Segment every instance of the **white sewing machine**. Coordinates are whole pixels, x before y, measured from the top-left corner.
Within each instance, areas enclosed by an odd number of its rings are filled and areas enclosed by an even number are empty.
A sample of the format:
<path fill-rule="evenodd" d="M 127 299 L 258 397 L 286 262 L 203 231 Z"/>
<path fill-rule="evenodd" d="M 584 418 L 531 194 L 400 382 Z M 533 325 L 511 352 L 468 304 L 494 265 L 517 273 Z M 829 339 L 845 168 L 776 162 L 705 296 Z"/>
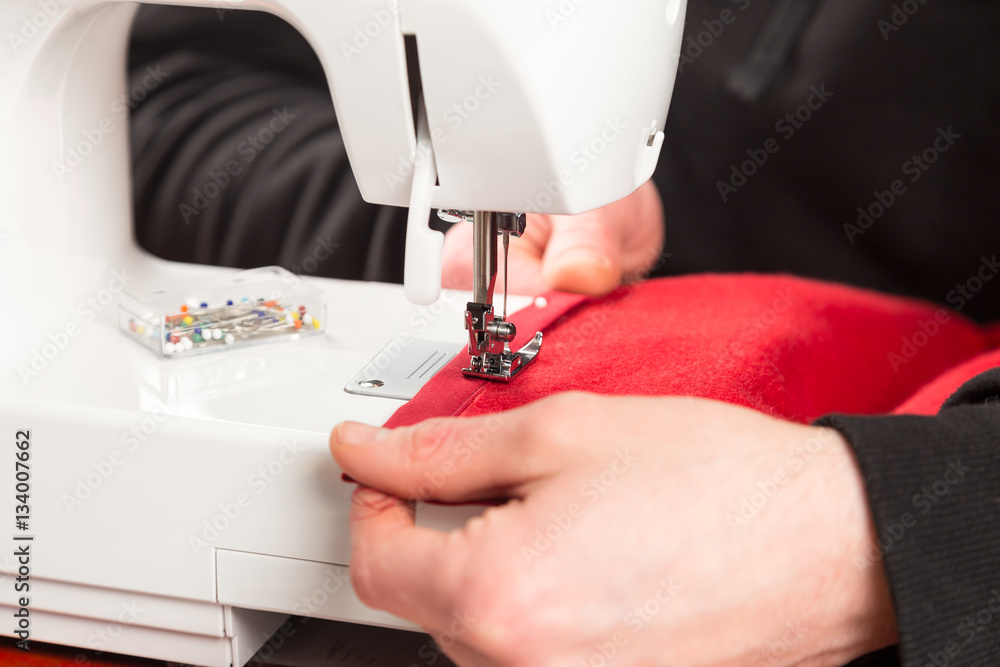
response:
<path fill-rule="evenodd" d="M 448 359 L 434 351 L 470 345 L 469 372 L 508 379 L 538 352 L 536 338 L 516 354 L 508 346 L 513 330 L 491 311 L 498 234 L 518 234 L 524 218 L 506 212 L 578 213 L 626 197 L 651 176 L 660 150 L 684 21 L 685 0 L 499 0 L 178 0 L 169 4 L 269 11 L 287 20 L 311 42 L 327 72 L 349 157 L 363 195 L 369 202 L 412 207 L 407 241 L 406 288 L 386 285 L 311 279 L 324 297 L 328 322 L 322 337 L 177 359 L 154 355 L 118 332 L 118 293 L 232 276 L 226 269 L 170 263 L 147 255 L 136 246 L 132 232 L 127 120 L 119 112 L 127 98 L 124 62 L 135 3 L 103 0 L 4 0 L 0 5 L 0 207 L 0 271 L 8 316 L 0 343 L 1 506 L 0 634 L 200 665 L 243 665 L 289 613 L 404 628 L 406 622 L 361 606 L 349 586 L 347 511 L 351 491 L 327 452 L 330 427 L 345 419 L 381 424 L 403 403 L 371 382 L 366 396 L 344 390 L 388 342 L 387 363 L 418 356 L 437 369 Z M 438 293 L 442 237 L 424 224 L 432 206 L 476 223 L 476 288 L 473 294 Z"/>

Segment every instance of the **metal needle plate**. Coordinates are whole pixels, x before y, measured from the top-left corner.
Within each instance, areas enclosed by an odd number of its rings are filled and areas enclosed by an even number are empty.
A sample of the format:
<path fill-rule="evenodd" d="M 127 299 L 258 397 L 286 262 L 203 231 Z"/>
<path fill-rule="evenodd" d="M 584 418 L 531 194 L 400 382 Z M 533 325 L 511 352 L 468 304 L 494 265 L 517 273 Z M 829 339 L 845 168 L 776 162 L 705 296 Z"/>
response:
<path fill-rule="evenodd" d="M 404 400 L 411 400 L 428 381 L 456 355 L 457 343 L 414 339 L 410 339 L 405 346 L 394 340 L 375 356 L 345 387 L 346 392 L 352 394 Z"/>

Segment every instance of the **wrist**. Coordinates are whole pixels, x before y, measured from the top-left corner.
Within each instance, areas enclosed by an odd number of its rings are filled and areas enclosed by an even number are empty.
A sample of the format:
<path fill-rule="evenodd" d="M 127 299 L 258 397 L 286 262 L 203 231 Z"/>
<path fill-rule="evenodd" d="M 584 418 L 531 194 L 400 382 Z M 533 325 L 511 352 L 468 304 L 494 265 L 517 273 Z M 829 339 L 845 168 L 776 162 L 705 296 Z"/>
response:
<path fill-rule="evenodd" d="M 824 449 L 823 474 L 827 475 L 828 494 L 822 510 L 824 531 L 827 535 L 822 566 L 829 575 L 828 608 L 832 642 L 830 647 L 842 665 L 855 658 L 897 642 L 896 622 L 887 575 L 878 545 L 878 537 L 868 499 L 863 475 L 850 445 L 840 432 L 828 427 L 811 427 L 821 430 L 819 437 L 829 443 Z"/>

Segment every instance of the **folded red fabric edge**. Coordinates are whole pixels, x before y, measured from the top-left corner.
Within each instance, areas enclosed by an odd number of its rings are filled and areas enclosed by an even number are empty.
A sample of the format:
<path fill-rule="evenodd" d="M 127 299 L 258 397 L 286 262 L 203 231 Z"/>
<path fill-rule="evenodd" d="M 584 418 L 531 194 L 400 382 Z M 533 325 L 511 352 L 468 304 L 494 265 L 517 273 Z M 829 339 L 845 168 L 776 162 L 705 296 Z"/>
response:
<path fill-rule="evenodd" d="M 401 406 L 383 426 L 389 428 L 412 425 L 431 417 L 459 415 L 489 381 L 462 375 L 461 370 L 468 365 L 467 348 L 463 347 L 452 361 L 437 373 L 420 392 L 433 394 L 435 398 L 432 406 L 422 401 L 411 401 Z M 531 305 L 511 315 L 509 320 L 515 324 L 518 332 L 517 343 L 529 340 L 538 331 L 542 331 L 569 312 L 593 299 L 585 296 L 558 292 L 552 292 L 535 299 Z M 543 344 L 541 355 L 546 352 Z"/>

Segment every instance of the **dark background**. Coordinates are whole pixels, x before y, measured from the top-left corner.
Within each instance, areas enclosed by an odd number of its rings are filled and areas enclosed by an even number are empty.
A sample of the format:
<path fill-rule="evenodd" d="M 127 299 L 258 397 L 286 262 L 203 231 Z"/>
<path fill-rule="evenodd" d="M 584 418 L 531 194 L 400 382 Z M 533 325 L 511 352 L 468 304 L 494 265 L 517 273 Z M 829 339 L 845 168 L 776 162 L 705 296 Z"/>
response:
<path fill-rule="evenodd" d="M 666 129 L 666 140 L 655 179 L 665 201 L 667 243 L 658 275 L 711 271 L 789 272 L 947 303 L 984 322 L 1000 317 L 1000 280 L 990 280 L 972 299 L 949 297 L 958 284 L 966 285 L 1000 246 L 996 206 L 1000 105 L 996 68 L 1000 60 L 1000 3 L 972 0 L 902 3 L 915 13 L 893 15 L 893 3 L 868 0 L 690 0 L 684 54 Z M 144 248 L 169 259 L 243 267 L 278 264 L 305 274 L 394 282 L 402 281 L 405 210 L 367 205 L 361 199 L 345 156 L 325 78 L 314 52 L 289 25 L 262 13 L 146 6 L 139 12 L 129 64 L 138 83 L 149 66 L 160 66 L 171 74 L 132 111 L 136 234 Z M 778 151 L 724 203 L 717 185 L 771 137 L 779 143 Z M 298 117 L 247 165 L 239 144 L 267 124 L 274 108 L 286 107 Z M 202 212 L 184 217 L 182 207 L 232 158 L 245 167 Z M 851 241 L 845 228 L 898 178 L 907 189 L 869 229 Z M 914 183 L 902 166 L 949 127 L 961 137 Z M 807 101 L 812 87 L 833 93 L 789 138 L 789 124 L 775 125 Z M 337 246 L 329 260 L 316 248 Z"/>

